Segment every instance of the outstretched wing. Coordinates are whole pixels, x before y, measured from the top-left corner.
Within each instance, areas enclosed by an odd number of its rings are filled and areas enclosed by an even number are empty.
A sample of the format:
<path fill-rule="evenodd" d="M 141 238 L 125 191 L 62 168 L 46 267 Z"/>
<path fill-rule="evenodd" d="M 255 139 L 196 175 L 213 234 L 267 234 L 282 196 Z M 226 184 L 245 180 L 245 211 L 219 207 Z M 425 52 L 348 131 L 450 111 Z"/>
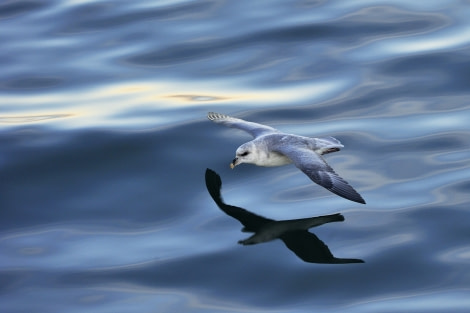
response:
<path fill-rule="evenodd" d="M 218 123 L 225 125 L 229 127 L 235 128 L 246 131 L 251 134 L 254 138 L 267 134 L 271 133 L 280 132 L 279 131 L 271 127 L 264 125 L 252 122 L 250 122 L 240 119 L 221 114 L 213 112 L 209 112 L 207 116 L 209 120 Z"/>
<path fill-rule="evenodd" d="M 306 262 L 313 263 L 333 264 L 356 263 L 364 263 L 364 261 L 359 259 L 343 259 L 334 257 L 327 245 L 314 234 L 307 231 L 294 231 L 283 234 L 280 238 L 289 249 L 293 252 L 301 259 Z"/>
<path fill-rule="evenodd" d="M 250 212 L 242 208 L 226 204 L 224 202 L 220 192 L 222 186 L 222 182 L 219 175 L 211 169 L 206 169 L 205 177 L 206 187 L 212 198 L 219 208 L 228 215 L 236 219 L 244 226 L 246 231 L 255 232 L 259 230 L 262 226 L 273 221 L 274 220 L 268 219 Z"/>
<path fill-rule="evenodd" d="M 313 181 L 334 193 L 349 200 L 365 204 L 364 200 L 358 192 L 356 191 L 327 164 L 322 157 L 312 150 L 305 147 L 294 146 L 290 145 L 277 146 L 279 147 L 275 147 L 275 151 L 281 153 L 291 159 L 293 163 Z"/>
<path fill-rule="evenodd" d="M 298 231 L 288 232 L 282 235 L 280 238 L 290 250 L 294 252 L 301 259 L 306 262 L 315 263 L 330 263 L 334 258 L 327 245 L 322 241 L 314 234 L 307 231 L 302 231 Z"/>

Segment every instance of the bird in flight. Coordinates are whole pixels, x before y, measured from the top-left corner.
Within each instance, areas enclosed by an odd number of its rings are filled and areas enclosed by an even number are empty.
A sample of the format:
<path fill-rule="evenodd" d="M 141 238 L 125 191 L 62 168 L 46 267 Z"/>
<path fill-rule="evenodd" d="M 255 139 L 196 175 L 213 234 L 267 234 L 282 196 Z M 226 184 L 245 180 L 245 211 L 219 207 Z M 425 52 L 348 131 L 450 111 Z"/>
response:
<path fill-rule="evenodd" d="M 214 112 L 209 112 L 207 116 L 209 120 L 230 127 L 239 129 L 247 132 L 252 135 L 254 139 L 241 145 L 236 151 L 236 155 L 230 165 L 232 169 L 236 166 L 242 163 L 248 163 L 266 167 L 279 166 L 292 163 L 311 179 L 311 180 L 335 194 L 352 201 L 365 204 L 365 202 L 361 195 L 342 178 L 327 164 L 322 155 L 329 153 L 339 151 L 343 146 L 337 138 L 329 137 L 314 138 L 284 133 L 269 126 L 243 120 Z"/>

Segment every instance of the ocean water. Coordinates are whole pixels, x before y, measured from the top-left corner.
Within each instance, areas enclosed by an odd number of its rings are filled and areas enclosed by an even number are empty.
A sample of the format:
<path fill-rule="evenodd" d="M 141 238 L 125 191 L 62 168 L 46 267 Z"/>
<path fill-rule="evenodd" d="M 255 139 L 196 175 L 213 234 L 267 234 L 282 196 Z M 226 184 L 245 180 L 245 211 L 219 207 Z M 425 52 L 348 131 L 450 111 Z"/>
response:
<path fill-rule="evenodd" d="M 468 312 L 470 308 L 470 195 L 470 20 L 469 1 L 216 1 L 3 1 L 0 5 L 0 302 L 1 312 L 362 312 Z M 209 110 L 272 126 L 282 131 L 311 137 L 334 136 L 346 146 L 341 151 L 324 156 L 328 163 L 366 199 L 365 205 L 345 200 L 316 185 L 292 165 L 268 169 L 244 164 L 232 170 L 228 167 L 238 146 L 252 138 L 244 132 L 213 123 L 205 117 Z M 241 232 L 242 224 L 218 208 L 206 189 L 205 174 L 208 167 L 220 175 L 224 202 L 271 220 L 281 221 L 341 213 L 345 220 L 312 228 L 310 238 L 319 238 L 337 258 L 361 259 L 365 263 L 343 264 L 321 264 L 303 261 L 280 240 L 246 246 L 236 243 L 252 235 Z"/>

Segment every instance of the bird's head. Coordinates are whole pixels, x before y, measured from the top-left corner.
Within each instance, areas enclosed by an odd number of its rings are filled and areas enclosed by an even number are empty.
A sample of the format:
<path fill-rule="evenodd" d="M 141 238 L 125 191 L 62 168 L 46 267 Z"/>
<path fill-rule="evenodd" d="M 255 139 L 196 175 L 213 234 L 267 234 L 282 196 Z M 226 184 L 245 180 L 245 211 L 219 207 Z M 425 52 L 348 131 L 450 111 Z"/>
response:
<path fill-rule="evenodd" d="M 250 142 L 249 142 L 240 146 L 236 151 L 236 155 L 232 162 L 231 161 L 230 166 L 232 169 L 236 166 L 242 163 L 256 163 L 256 152 L 254 148 L 254 144 Z"/>

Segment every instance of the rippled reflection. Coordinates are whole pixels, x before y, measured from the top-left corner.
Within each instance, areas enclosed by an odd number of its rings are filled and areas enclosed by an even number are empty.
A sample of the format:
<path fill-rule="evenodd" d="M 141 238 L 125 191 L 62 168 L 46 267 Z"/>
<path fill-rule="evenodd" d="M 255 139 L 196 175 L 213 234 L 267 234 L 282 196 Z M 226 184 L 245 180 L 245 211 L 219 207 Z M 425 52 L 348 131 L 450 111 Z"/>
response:
<path fill-rule="evenodd" d="M 242 231 L 256 233 L 245 240 L 240 240 L 239 243 L 245 245 L 250 245 L 269 241 L 280 238 L 286 246 L 305 262 L 314 263 L 342 264 L 349 263 L 363 263 L 364 261 L 359 259 L 343 258 L 336 258 L 325 244 L 314 234 L 308 231 L 309 228 L 315 227 L 327 223 L 344 221 L 344 217 L 340 214 L 335 214 L 301 219 L 277 221 L 260 216 L 238 207 L 230 205 L 224 203 L 220 193 L 222 183 L 219 175 L 208 168 L 205 175 L 206 186 L 211 196 L 220 209 L 230 216 L 240 221 L 244 226 Z"/>
<path fill-rule="evenodd" d="M 37 122 L 49 120 L 53 119 L 57 119 L 70 117 L 73 115 L 71 114 L 52 114 L 48 115 L 40 115 L 18 116 L 0 116 L 0 124 L 3 123 L 20 124 Z"/>

